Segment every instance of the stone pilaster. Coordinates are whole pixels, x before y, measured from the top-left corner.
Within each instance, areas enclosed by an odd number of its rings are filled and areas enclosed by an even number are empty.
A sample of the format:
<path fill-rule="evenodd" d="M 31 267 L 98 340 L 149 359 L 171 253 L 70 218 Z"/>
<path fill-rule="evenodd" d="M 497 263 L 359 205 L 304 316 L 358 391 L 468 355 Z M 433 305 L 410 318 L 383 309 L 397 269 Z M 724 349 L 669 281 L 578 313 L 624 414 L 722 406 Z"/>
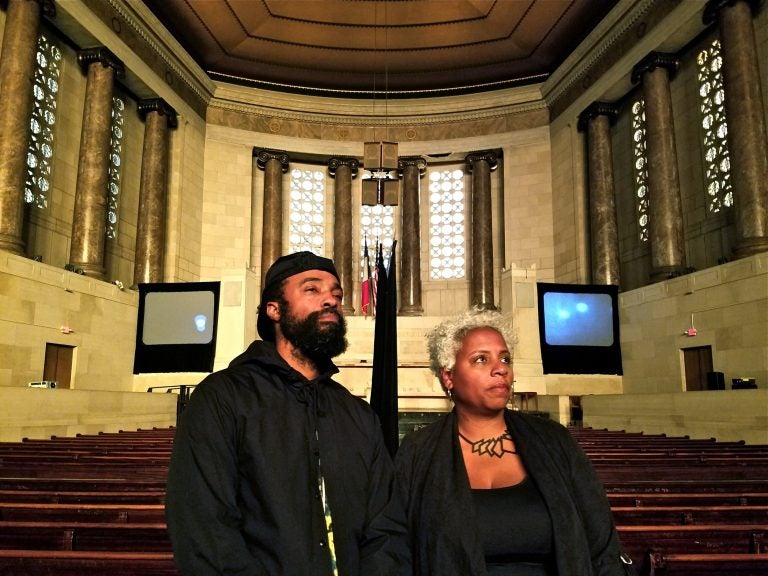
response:
<path fill-rule="evenodd" d="M 649 228 L 651 248 L 651 281 L 655 282 L 682 274 L 686 270 L 682 204 L 678 168 L 670 84 L 679 64 L 674 55 L 652 52 L 633 68 L 632 82 L 641 82 L 645 104 L 649 199 Z"/>
<path fill-rule="evenodd" d="M 467 171 L 472 175 L 471 206 L 471 259 L 470 300 L 471 306 L 481 309 L 495 310 L 494 295 L 492 228 L 492 206 L 490 173 L 498 166 L 497 154 L 492 151 L 482 151 L 469 154 L 465 157 Z"/>
<path fill-rule="evenodd" d="M 352 236 L 352 180 L 357 176 L 360 164 L 358 159 L 351 157 L 333 157 L 328 161 L 329 174 L 335 181 L 334 208 L 334 239 L 333 258 L 344 294 L 342 310 L 345 315 L 354 314 L 353 299 L 353 258 L 357 251 L 353 249 Z"/>
<path fill-rule="evenodd" d="M 422 156 L 400 157 L 398 161 L 398 168 L 402 181 L 402 205 L 401 214 L 402 222 L 401 261 L 399 286 L 400 298 L 400 306 L 398 314 L 404 316 L 419 316 L 423 314 L 421 291 L 422 287 L 420 273 L 421 269 L 420 220 L 420 179 L 426 172 L 427 162 Z"/>
<path fill-rule="evenodd" d="M 615 203 L 615 188 L 612 159 L 611 134 L 611 125 L 617 117 L 618 109 L 615 105 L 596 101 L 579 116 L 578 129 L 587 133 L 588 158 L 590 227 L 592 282 L 604 285 L 620 285 L 620 267 L 617 218 Z"/>
<path fill-rule="evenodd" d="M 177 116 L 175 110 L 161 99 L 152 99 L 139 102 L 138 111 L 144 120 L 145 125 L 136 244 L 134 267 L 134 288 L 140 283 L 163 282 L 163 269 L 165 249 L 169 142 L 169 130 L 177 127 Z"/>
<path fill-rule="evenodd" d="M 80 146 L 70 253 L 70 264 L 76 268 L 81 269 L 85 275 L 101 279 L 105 277 L 104 256 L 106 223 L 108 171 L 112 114 L 112 101 L 115 79 L 124 73 L 123 63 L 107 49 L 101 47 L 79 51 L 78 62 L 86 72 L 87 79 Z"/>

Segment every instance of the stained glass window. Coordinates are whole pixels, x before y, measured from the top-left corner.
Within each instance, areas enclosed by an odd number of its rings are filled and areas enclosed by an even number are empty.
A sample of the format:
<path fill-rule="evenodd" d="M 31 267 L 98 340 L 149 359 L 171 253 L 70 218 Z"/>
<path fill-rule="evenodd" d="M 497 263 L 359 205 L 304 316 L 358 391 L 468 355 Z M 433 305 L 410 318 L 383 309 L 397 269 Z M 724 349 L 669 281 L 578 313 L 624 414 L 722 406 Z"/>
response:
<path fill-rule="evenodd" d="M 291 170 L 290 179 L 289 225 L 289 244 L 290 252 L 307 250 L 319 255 L 324 254 L 325 204 L 326 187 L 325 172 L 312 167 L 295 167 Z"/>
<path fill-rule="evenodd" d="M 646 243 L 649 239 L 649 207 L 648 174 L 646 144 L 646 130 L 644 100 L 637 100 L 632 106 L 632 124 L 635 189 L 638 225 L 640 241 Z"/>
<path fill-rule="evenodd" d="M 108 174 L 107 215 L 106 231 L 108 239 L 117 237 L 119 197 L 121 181 L 122 149 L 123 128 L 125 104 L 121 98 L 114 97 L 112 103 L 112 120 Z"/>
<path fill-rule="evenodd" d="M 701 118 L 702 123 L 705 172 L 705 183 L 707 195 L 707 205 L 710 212 L 716 213 L 725 207 L 730 207 L 733 203 L 733 195 L 730 174 L 730 158 L 727 140 L 728 129 L 724 107 L 725 95 L 723 86 L 722 71 L 723 64 L 720 49 L 720 42 L 716 38 L 709 47 L 701 51 L 697 57 Z"/>
<path fill-rule="evenodd" d="M 39 35 L 33 87 L 33 103 L 30 121 L 30 137 L 27 155 L 27 170 L 24 187 L 24 202 L 42 209 L 47 207 L 51 181 L 52 164 L 54 151 L 54 135 L 59 87 L 60 66 L 62 55 L 61 50 L 44 35 Z"/>
<path fill-rule="evenodd" d="M 395 231 L 395 217 L 394 206 L 377 205 L 373 206 L 362 205 L 361 210 L 361 232 L 360 237 L 361 279 L 367 275 L 363 254 L 366 243 L 369 251 L 371 266 L 375 266 L 375 257 L 380 243 L 384 263 L 388 263 L 394 241 Z"/>
<path fill-rule="evenodd" d="M 464 174 L 461 168 L 429 171 L 429 261 L 430 279 L 435 280 L 458 279 L 465 277 L 466 264 L 465 213 L 466 208 Z"/>

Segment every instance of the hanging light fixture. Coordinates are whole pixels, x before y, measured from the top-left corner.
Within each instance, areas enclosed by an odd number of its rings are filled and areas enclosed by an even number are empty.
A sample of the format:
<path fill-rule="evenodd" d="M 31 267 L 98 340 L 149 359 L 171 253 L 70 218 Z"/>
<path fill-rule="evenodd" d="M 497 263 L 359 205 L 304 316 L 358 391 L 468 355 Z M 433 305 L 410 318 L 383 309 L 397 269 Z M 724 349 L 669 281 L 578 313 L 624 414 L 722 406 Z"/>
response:
<path fill-rule="evenodd" d="M 369 206 L 382 205 L 398 205 L 399 192 L 398 159 L 398 143 L 384 140 L 364 143 L 362 186 L 362 203 Z M 385 138 L 388 137 L 387 111 L 388 93 L 387 34 L 386 1 L 385 4 L 384 26 L 385 34 L 385 64 L 384 77 L 385 111 L 384 115 L 385 133 Z M 375 73 L 374 75 L 374 103 L 375 101 Z M 376 46 L 376 36 L 374 36 L 374 43 Z"/>

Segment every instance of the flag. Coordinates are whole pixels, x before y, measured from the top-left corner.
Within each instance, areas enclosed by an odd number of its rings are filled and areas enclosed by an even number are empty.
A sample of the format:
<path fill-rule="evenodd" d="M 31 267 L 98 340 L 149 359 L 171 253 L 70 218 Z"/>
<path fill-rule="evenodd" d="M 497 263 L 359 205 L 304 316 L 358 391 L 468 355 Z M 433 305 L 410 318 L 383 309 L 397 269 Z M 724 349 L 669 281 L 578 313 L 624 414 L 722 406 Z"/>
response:
<path fill-rule="evenodd" d="M 370 260 L 367 242 L 367 237 L 364 237 L 364 258 L 365 272 L 366 276 L 361 285 L 361 307 L 364 315 L 367 319 L 369 312 L 373 313 L 371 306 L 372 301 L 375 308 L 375 301 L 373 297 L 373 291 L 374 285 L 372 277 Z"/>
<path fill-rule="evenodd" d="M 385 444 L 390 454 L 394 456 L 399 444 L 398 425 L 398 398 L 396 302 L 397 298 L 395 252 L 396 242 L 394 242 L 389 257 L 389 268 L 385 268 L 382 254 L 379 247 L 376 260 L 377 276 L 375 329 L 371 395 L 371 405 L 378 416 L 382 427 Z"/>

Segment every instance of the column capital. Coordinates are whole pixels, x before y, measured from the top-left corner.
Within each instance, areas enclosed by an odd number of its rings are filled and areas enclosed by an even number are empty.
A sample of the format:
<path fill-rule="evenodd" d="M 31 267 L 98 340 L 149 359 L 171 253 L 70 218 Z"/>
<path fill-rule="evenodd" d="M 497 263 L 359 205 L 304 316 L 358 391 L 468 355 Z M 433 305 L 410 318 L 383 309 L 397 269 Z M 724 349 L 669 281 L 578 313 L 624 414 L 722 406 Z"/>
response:
<path fill-rule="evenodd" d="M 633 67 L 631 75 L 631 83 L 636 84 L 642 80 L 642 75 L 657 68 L 664 68 L 668 70 L 670 79 L 674 77 L 679 67 L 679 60 L 674 54 L 652 51 Z"/>
<path fill-rule="evenodd" d="M 357 176 L 360 162 L 357 158 L 348 156 L 336 156 L 330 158 L 328 162 L 329 173 L 331 177 L 335 177 L 337 169 L 342 166 L 348 166 L 351 171 L 351 176 L 353 179 Z"/>
<path fill-rule="evenodd" d="M 254 156 L 256 156 L 258 169 L 264 170 L 268 161 L 271 160 L 277 160 L 281 163 L 282 171 L 284 174 L 288 171 L 290 159 L 288 154 L 286 151 L 266 149 L 259 149 L 254 152 Z"/>
<path fill-rule="evenodd" d="M 155 98 L 138 101 L 137 108 L 141 118 L 145 119 L 147 113 L 152 112 L 157 112 L 168 117 L 168 128 L 176 128 L 178 124 L 176 111 L 166 101 L 161 98 Z"/>
<path fill-rule="evenodd" d="M 617 118 L 619 110 L 619 106 L 611 103 L 595 101 L 586 108 L 578 117 L 577 130 L 580 132 L 585 131 L 590 120 L 598 116 L 607 116 L 611 125 L 615 122 Z"/>
<path fill-rule="evenodd" d="M 496 152 L 489 150 L 473 152 L 465 156 L 466 168 L 470 174 L 473 170 L 474 164 L 479 161 L 484 161 L 488 163 L 491 171 L 495 170 L 498 165 L 498 158 Z"/>
<path fill-rule="evenodd" d="M 125 67 L 122 61 L 108 49 L 102 46 L 79 50 L 77 56 L 77 60 L 84 72 L 93 63 L 99 63 L 106 67 L 112 67 L 115 71 L 115 76 L 119 78 L 123 77 L 125 73 Z"/>
<path fill-rule="evenodd" d="M 418 168 L 420 177 L 426 173 L 427 162 L 426 159 L 420 156 L 403 156 L 398 158 L 398 174 L 402 177 L 404 169 L 409 166 L 414 166 Z"/>
<path fill-rule="evenodd" d="M 740 2 L 745 2 L 750 6 L 753 17 L 758 13 L 764 0 L 709 0 L 705 6 L 702 16 L 702 21 L 704 25 L 709 26 L 715 22 L 721 10 L 727 7 L 731 7 Z"/>

